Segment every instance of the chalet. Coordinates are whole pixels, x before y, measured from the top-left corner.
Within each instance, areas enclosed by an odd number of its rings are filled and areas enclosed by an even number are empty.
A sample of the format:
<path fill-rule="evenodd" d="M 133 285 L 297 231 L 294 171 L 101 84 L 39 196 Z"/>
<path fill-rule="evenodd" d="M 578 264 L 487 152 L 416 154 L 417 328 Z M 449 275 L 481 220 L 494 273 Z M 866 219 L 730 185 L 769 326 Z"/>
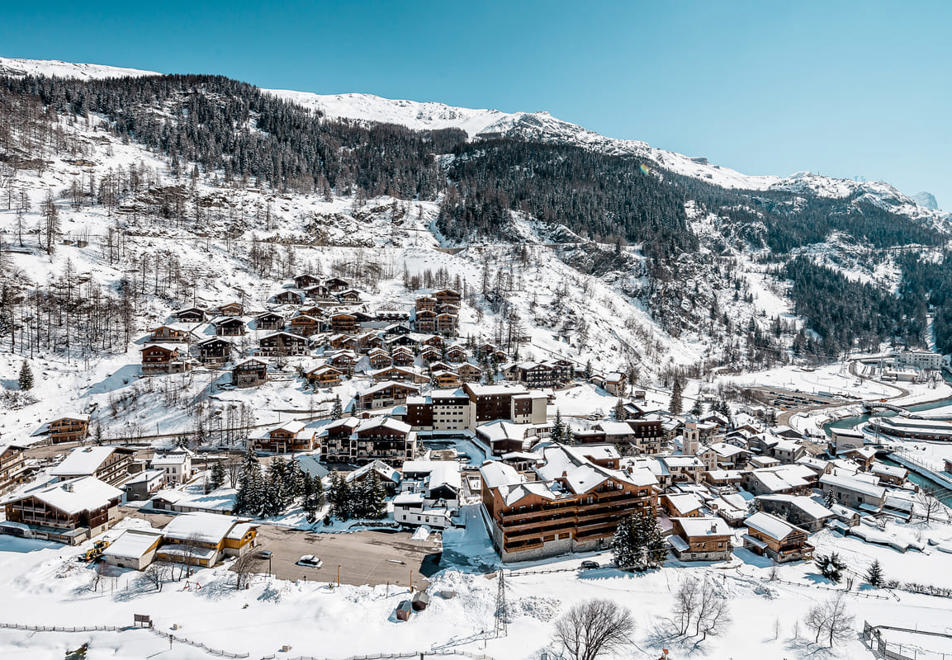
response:
<path fill-rule="evenodd" d="M 412 330 L 408 323 L 404 321 L 405 322 L 396 323 L 389 325 L 383 329 L 383 335 L 388 338 L 397 336 L 406 335 L 412 332 Z"/>
<path fill-rule="evenodd" d="M 369 357 L 370 366 L 375 369 L 379 369 L 389 367 L 393 365 L 393 358 L 381 349 L 374 349 L 369 354 L 368 359 Z"/>
<path fill-rule="evenodd" d="M 305 292 L 307 296 L 313 300 L 331 300 L 329 289 L 324 284 L 320 284 L 314 286 L 308 287 Z"/>
<path fill-rule="evenodd" d="M 219 317 L 210 321 L 215 329 L 215 334 L 219 336 L 240 336 L 246 333 L 245 321 L 238 317 Z"/>
<path fill-rule="evenodd" d="M 320 447 L 321 461 L 327 463 L 346 463 L 351 462 L 352 451 L 351 444 L 351 437 L 360 420 L 354 417 L 345 417 L 328 423 L 320 432 Z"/>
<path fill-rule="evenodd" d="M 72 545 L 77 545 L 108 530 L 119 520 L 119 506 L 123 492 L 115 487 L 92 477 L 87 476 L 43 486 L 27 491 L 5 503 L 6 520 L 10 523 L 17 523 L 24 526 L 21 530 L 21 534 L 36 538 Z"/>
<path fill-rule="evenodd" d="M 26 448 L 17 445 L 10 444 L 6 445 L 0 445 L 0 494 L 8 492 L 24 481 L 29 473 L 25 460 L 25 454 Z"/>
<path fill-rule="evenodd" d="M 419 356 L 422 361 L 426 363 L 430 363 L 441 359 L 441 352 L 439 348 L 432 346 L 425 346 L 420 352 Z"/>
<path fill-rule="evenodd" d="M 353 376 L 355 366 L 359 358 L 353 351 L 347 350 L 341 350 L 327 357 L 327 363 L 345 374 Z"/>
<path fill-rule="evenodd" d="M 319 305 L 315 305 L 309 307 L 305 306 L 300 308 L 299 313 L 302 314 L 325 320 L 327 316 L 327 312 Z"/>
<path fill-rule="evenodd" d="M 222 557 L 241 556 L 253 547 L 257 532 L 257 526 L 247 522 L 241 522 L 234 517 L 210 513 L 185 513 L 172 518 L 162 531 L 162 542 L 154 556 L 158 560 L 207 567 L 214 566 Z"/>
<path fill-rule="evenodd" d="M 456 307 L 459 307 L 461 300 L 461 296 L 458 291 L 451 289 L 444 289 L 435 292 L 431 295 L 437 300 L 438 305 L 452 305 Z"/>
<path fill-rule="evenodd" d="M 771 452 L 772 456 L 776 458 L 783 464 L 795 463 L 799 459 L 806 455 L 806 450 L 804 446 L 798 442 L 786 439 L 782 439 L 773 445 Z"/>
<path fill-rule="evenodd" d="M 390 407 L 406 403 L 407 397 L 419 393 L 419 388 L 411 384 L 388 381 L 378 384 L 358 394 L 358 407 L 363 410 Z"/>
<path fill-rule="evenodd" d="M 308 428 L 305 422 L 299 421 L 291 421 L 263 432 L 252 439 L 255 450 L 273 453 L 288 453 L 313 451 L 315 447 L 316 431 L 312 428 Z"/>
<path fill-rule="evenodd" d="M 148 341 L 156 343 L 176 343 L 187 342 L 192 338 L 194 329 L 197 325 L 188 323 L 174 323 L 157 326 L 151 330 Z"/>
<path fill-rule="evenodd" d="M 441 312 L 436 315 L 435 322 L 434 331 L 445 336 L 454 336 L 457 334 L 458 322 L 458 318 L 456 314 Z"/>
<path fill-rule="evenodd" d="M 649 454 L 659 454 L 666 438 L 666 434 L 662 419 L 656 415 L 652 416 L 647 416 L 637 419 L 627 419 L 625 423 L 632 429 L 634 436 L 632 442 L 637 449 L 642 453 Z"/>
<path fill-rule="evenodd" d="M 614 396 L 623 396 L 626 394 L 628 386 L 626 374 L 619 372 L 614 372 L 608 374 L 604 379 L 603 387 L 606 391 Z"/>
<path fill-rule="evenodd" d="M 327 287 L 328 291 L 335 294 L 346 290 L 350 288 L 350 284 L 348 281 L 338 278 L 329 278 L 322 283 Z"/>
<path fill-rule="evenodd" d="M 47 425 L 48 435 L 51 443 L 55 444 L 71 442 L 82 442 L 87 438 L 89 426 L 89 415 L 83 414 L 72 414 L 49 421 Z"/>
<path fill-rule="evenodd" d="M 704 463 L 705 469 L 710 471 L 720 469 L 730 470 L 742 467 L 746 464 L 746 459 L 750 452 L 730 444 L 720 442 L 705 446 L 696 452 L 696 456 Z"/>
<path fill-rule="evenodd" d="M 425 347 L 432 347 L 437 349 L 441 351 L 445 343 L 442 337 L 436 334 L 425 337 L 421 339 L 421 345 Z"/>
<path fill-rule="evenodd" d="M 232 371 L 232 384 L 240 388 L 257 386 L 267 382 L 267 363 L 258 359 L 251 358 L 240 362 L 235 365 Z"/>
<path fill-rule="evenodd" d="M 870 473 L 879 478 L 880 483 L 883 483 L 896 486 L 901 486 L 905 483 L 908 472 L 904 467 L 888 465 L 880 462 L 875 462 L 870 468 Z"/>
<path fill-rule="evenodd" d="M 280 330 L 284 328 L 285 321 L 284 316 L 276 312 L 268 311 L 255 316 L 255 330 Z"/>
<path fill-rule="evenodd" d="M 783 494 L 808 494 L 816 482 L 816 473 L 806 466 L 796 464 L 754 469 L 745 473 L 742 482 L 743 488 L 754 495 Z"/>
<path fill-rule="evenodd" d="M 834 512 L 807 496 L 800 496 L 781 494 L 777 495 L 764 495 L 755 497 L 755 503 L 759 510 L 775 515 L 810 532 L 816 532 L 823 528 L 827 521 L 834 518 Z"/>
<path fill-rule="evenodd" d="M 438 304 L 436 298 L 429 296 L 421 296 L 416 299 L 415 304 L 415 308 L 416 312 L 425 311 L 435 312 Z"/>
<path fill-rule="evenodd" d="M 301 314 L 290 319 L 289 326 L 289 330 L 293 333 L 305 337 L 309 337 L 322 331 L 325 325 L 323 320 L 307 315 Z"/>
<path fill-rule="evenodd" d="M 675 518 L 698 517 L 702 515 L 702 510 L 703 504 L 699 497 L 693 493 L 676 493 L 670 492 L 661 496 L 660 501 L 661 504 L 670 517 Z"/>
<path fill-rule="evenodd" d="M 192 453 L 186 449 L 181 449 L 154 455 L 150 462 L 152 469 L 159 470 L 164 474 L 166 483 L 171 484 L 182 484 L 187 482 L 193 475 L 192 463 L 191 459 Z"/>
<path fill-rule="evenodd" d="M 294 287 L 298 289 L 306 289 L 317 286 L 322 284 L 320 278 L 306 273 L 302 273 L 293 278 Z"/>
<path fill-rule="evenodd" d="M 812 560 L 813 546 L 808 543 L 808 534 L 806 530 L 791 524 L 769 513 L 761 511 L 752 515 L 744 521 L 747 531 L 743 538 L 745 548 L 755 553 L 769 557 L 778 563 L 801 560 Z"/>
<path fill-rule="evenodd" d="M 206 310 L 200 307 L 190 307 L 174 312 L 173 315 L 179 323 L 195 324 L 204 322 L 206 319 Z"/>
<path fill-rule="evenodd" d="M 465 362 L 467 358 L 467 353 L 466 348 L 458 344 L 455 344 L 448 347 L 446 351 L 446 358 L 451 361 L 456 362 Z"/>
<path fill-rule="evenodd" d="M 420 345 L 419 336 L 414 333 L 410 333 L 408 334 L 404 334 L 389 336 L 384 342 L 384 348 L 389 348 L 393 354 L 397 347 L 403 347 L 414 350 L 418 349 Z"/>
<path fill-rule="evenodd" d="M 471 423 L 475 425 L 495 420 L 510 420 L 515 423 L 543 424 L 547 422 L 546 414 L 547 398 L 542 392 L 531 392 L 520 386 L 510 385 L 481 385 L 474 383 L 466 383 L 462 387 L 471 400 Z"/>
<path fill-rule="evenodd" d="M 432 333 L 436 332 L 436 312 L 425 310 L 417 311 L 414 317 L 414 328 L 417 333 Z"/>
<path fill-rule="evenodd" d="M 461 381 L 465 383 L 479 383 L 482 378 L 482 370 L 478 367 L 467 362 L 463 362 L 456 369 Z"/>
<path fill-rule="evenodd" d="M 77 447 L 60 463 L 50 470 L 50 475 L 54 477 L 59 481 L 65 481 L 83 477 L 93 477 L 105 483 L 116 486 L 121 484 L 128 479 L 133 462 L 134 450 L 120 447 L 108 446 Z"/>
<path fill-rule="evenodd" d="M 458 374 L 452 371 L 446 370 L 438 370 L 431 374 L 432 381 L 437 388 L 445 389 L 450 388 L 457 388 L 462 384 Z"/>
<path fill-rule="evenodd" d="M 214 337 L 198 342 L 197 347 L 200 362 L 205 365 L 216 366 L 222 365 L 230 361 L 237 350 L 232 341 L 221 337 Z"/>
<path fill-rule="evenodd" d="M 169 344 L 151 344 L 141 348 L 141 367 L 144 375 L 149 376 L 161 374 L 181 373 L 190 368 L 191 364 L 180 347 Z"/>
<path fill-rule="evenodd" d="M 681 561 L 713 561 L 730 560 L 733 549 L 731 542 L 732 530 L 721 517 L 675 517 L 670 519 L 672 524 L 672 535 L 667 539 L 675 555 Z"/>
<path fill-rule="evenodd" d="M 819 478 L 819 484 L 825 495 L 831 495 L 836 502 L 855 509 L 868 510 L 879 510 L 885 502 L 886 489 L 875 482 L 866 480 L 855 476 L 849 476 L 836 472 L 823 475 Z"/>
<path fill-rule="evenodd" d="M 378 349 L 382 350 L 383 341 L 377 332 L 370 331 L 362 334 L 357 337 L 357 350 L 365 353 L 371 350 Z"/>
<path fill-rule="evenodd" d="M 357 321 L 354 315 L 346 313 L 339 313 L 330 316 L 330 326 L 331 332 L 343 334 L 355 334 L 357 331 Z"/>
<path fill-rule="evenodd" d="M 453 526 L 452 515 L 452 510 L 447 507 L 445 503 L 439 501 L 428 504 L 423 493 L 416 493 L 404 492 L 395 496 L 392 501 L 392 515 L 395 522 L 410 526 L 425 526 L 431 529 L 445 529 Z"/>
<path fill-rule="evenodd" d="M 307 354 L 308 350 L 308 342 L 307 338 L 294 334 L 282 331 L 273 333 L 260 338 L 259 343 L 259 354 L 266 356 L 282 357 Z"/>
<path fill-rule="evenodd" d="M 462 482 L 459 461 L 452 461 L 415 460 L 404 462 L 402 469 L 402 476 L 400 483 L 401 492 L 419 494 L 423 496 L 425 505 L 429 506 L 438 503 L 449 509 L 456 509 L 459 505 L 459 501 L 462 488 Z"/>
<path fill-rule="evenodd" d="M 351 448 L 350 461 L 361 464 L 377 460 L 381 460 L 396 466 L 402 465 L 405 461 L 412 460 L 416 453 L 416 434 L 408 424 L 388 417 L 379 416 L 361 420 L 354 429 L 351 438 Z"/>
<path fill-rule="evenodd" d="M 270 302 L 276 304 L 299 305 L 304 301 L 300 292 L 289 289 L 286 289 L 270 297 Z"/>
<path fill-rule="evenodd" d="M 334 387 L 340 385 L 345 372 L 330 365 L 321 365 L 305 373 L 305 377 L 310 384 L 315 388 L 324 387 Z"/>
<path fill-rule="evenodd" d="M 377 382 L 389 381 L 419 383 L 421 384 L 429 382 L 429 378 L 424 374 L 418 372 L 408 368 L 393 366 L 376 371 L 370 372 L 370 376 Z"/>
<path fill-rule="evenodd" d="M 392 362 L 394 366 L 411 366 L 415 364 L 415 356 L 411 349 L 404 348 L 396 348 L 392 354 Z"/>
<path fill-rule="evenodd" d="M 512 466 L 496 461 L 487 461 L 480 467 L 482 508 L 492 541 L 503 561 L 517 561 L 542 558 L 570 552 L 594 550 L 609 546 L 620 519 L 657 506 L 656 479 L 648 470 L 625 471 L 603 467 L 561 445 L 545 448 L 541 462 L 533 467 L 534 475 L 528 476 L 517 472 Z"/>
<path fill-rule="evenodd" d="M 355 304 L 361 302 L 360 292 L 354 289 L 348 289 L 337 294 L 337 298 L 341 303 L 350 304 Z"/>
<path fill-rule="evenodd" d="M 333 350 L 346 350 L 351 351 L 356 355 L 358 342 L 356 336 L 345 334 L 336 334 L 327 339 L 327 343 Z"/>
<path fill-rule="evenodd" d="M 242 316 L 244 313 L 244 306 L 239 302 L 232 302 L 219 306 L 218 311 L 220 316 Z"/>

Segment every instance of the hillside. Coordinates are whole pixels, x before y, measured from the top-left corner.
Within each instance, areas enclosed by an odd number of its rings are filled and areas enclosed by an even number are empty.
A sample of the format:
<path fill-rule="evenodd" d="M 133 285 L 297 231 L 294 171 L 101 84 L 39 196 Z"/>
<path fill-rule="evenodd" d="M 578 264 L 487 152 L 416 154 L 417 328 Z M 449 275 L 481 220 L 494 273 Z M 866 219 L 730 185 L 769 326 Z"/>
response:
<path fill-rule="evenodd" d="M 3 343 L 13 352 L 54 361 L 51 378 L 75 364 L 101 364 L 105 374 L 121 363 L 135 362 L 134 341 L 180 305 L 244 299 L 260 307 L 297 270 L 307 267 L 326 275 L 346 275 L 370 295 L 368 307 L 408 306 L 416 292 L 408 280 L 416 275 L 436 286 L 456 284 L 467 293 L 461 335 L 497 338 L 515 323 L 525 341 L 515 347 L 520 358 L 564 357 L 606 371 L 622 368 L 647 385 L 666 386 L 674 369 L 695 373 L 719 365 L 751 370 L 795 359 L 830 360 L 849 348 L 873 348 L 890 339 L 952 351 L 952 296 L 947 289 L 948 267 L 949 216 L 917 204 L 886 184 L 837 180 L 804 173 L 785 178 L 752 177 L 633 141 L 610 139 L 541 113 L 505 113 L 354 95 L 326 95 L 257 89 L 216 76 L 168 76 L 90 65 L 0 59 L 5 123 L 0 129 L 3 241 L 15 249 L 6 261 Z M 63 317 L 59 298 L 68 272 L 82 278 L 84 300 L 94 290 L 109 311 L 89 309 L 85 327 Z M 56 330 L 22 323 L 37 292 L 57 314 Z M 58 211 L 58 227 L 48 230 L 49 199 Z M 817 296 L 828 289 L 849 295 Z"/>

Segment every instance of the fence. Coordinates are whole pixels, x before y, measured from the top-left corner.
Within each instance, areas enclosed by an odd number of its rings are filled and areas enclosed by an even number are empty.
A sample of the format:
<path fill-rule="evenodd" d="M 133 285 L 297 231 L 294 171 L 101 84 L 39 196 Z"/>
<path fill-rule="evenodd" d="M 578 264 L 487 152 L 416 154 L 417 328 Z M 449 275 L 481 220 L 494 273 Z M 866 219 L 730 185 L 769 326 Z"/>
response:
<path fill-rule="evenodd" d="M 463 651 L 447 652 L 417 651 L 415 652 L 400 652 L 350 656 L 340 660 L 378 660 L 412 658 L 444 658 L 463 657 L 470 658 L 474 660 L 496 660 L 491 656 L 486 654 Z M 327 658 L 321 658 L 314 656 L 293 656 L 283 660 L 330 660 Z M 277 653 L 261 658 L 261 660 L 276 660 L 278 657 Z"/>
<path fill-rule="evenodd" d="M 938 632 L 917 630 L 886 625 L 872 626 L 868 621 L 864 621 L 863 640 L 874 654 L 886 660 L 952 660 L 952 652 L 933 651 L 919 648 L 910 644 L 905 645 L 894 642 L 889 642 L 883 639 L 882 630 L 892 630 L 922 635 L 952 639 L 952 635 Z"/>
<path fill-rule="evenodd" d="M 160 637 L 201 649 L 212 655 L 220 657 L 236 659 L 249 658 L 249 653 L 234 653 L 208 646 L 183 637 L 149 628 L 113 626 L 46 626 L 22 624 L 0 623 L 0 628 L 19 630 L 25 630 L 37 632 L 66 632 L 70 633 L 83 632 L 124 632 L 132 630 L 147 630 Z"/>

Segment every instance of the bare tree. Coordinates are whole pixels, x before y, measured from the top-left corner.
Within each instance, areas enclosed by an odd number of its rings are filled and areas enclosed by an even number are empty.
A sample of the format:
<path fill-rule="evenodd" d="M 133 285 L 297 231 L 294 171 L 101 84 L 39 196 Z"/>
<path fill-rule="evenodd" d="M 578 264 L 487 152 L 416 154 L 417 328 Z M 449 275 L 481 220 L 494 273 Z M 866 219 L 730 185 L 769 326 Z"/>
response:
<path fill-rule="evenodd" d="M 236 574 L 236 589 L 240 590 L 247 587 L 258 563 L 258 559 L 253 552 L 249 551 L 237 557 L 230 569 Z"/>
<path fill-rule="evenodd" d="M 164 581 L 169 577 L 171 572 L 169 566 L 162 562 L 153 562 L 143 573 L 143 577 L 144 581 L 153 586 L 158 591 L 162 591 L 164 585 Z"/>
<path fill-rule="evenodd" d="M 944 509 L 943 505 L 934 495 L 932 490 L 921 486 L 916 497 L 916 502 L 920 510 L 920 514 L 924 519 L 926 523 L 930 523 L 932 519 L 938 515 Z"/>
<path fill-rule="evenodd" d="M 699 605 L 699 581 L 694 578 L 686 578 L 680 585 L 675 595 L 671 621 L 672 628 L 678 636 L 686 635 Z"/>
<path fill-rule="evenodd" d="M 629 610 L 610 600 L 604 599 L 593 599 L 574 606 L 556 622 L 555 641 L 561 645 L 572 660 L 593 660 L 603 654 L 619 651 L 631 643 L 630 636 L 635 626 L 633 618 Z"/>
<path fill-rule="evenodd" d="M 854 630 L 854 617 L 847 612 L 843 593 L 839 593 L 836 597 L 830 599 L 825 602 L 816 605 L 809 610 L 804 623 L 814 634 L 814 642 L 819 644 L 821 637 L 826 639 L 829 647 L 833 648 L 835 644 L 846 641 Z"/>
<path fill-rule="evenodd" d="M 695 626 L 695 636 L 701 636 L 697 643 L 701 643 L 709 636 L 716 636 L 724 631 L 731 621 L 728 601 L 718 591 L 712 580 L 705 580 L 699 591 L 696 621 Z"/>

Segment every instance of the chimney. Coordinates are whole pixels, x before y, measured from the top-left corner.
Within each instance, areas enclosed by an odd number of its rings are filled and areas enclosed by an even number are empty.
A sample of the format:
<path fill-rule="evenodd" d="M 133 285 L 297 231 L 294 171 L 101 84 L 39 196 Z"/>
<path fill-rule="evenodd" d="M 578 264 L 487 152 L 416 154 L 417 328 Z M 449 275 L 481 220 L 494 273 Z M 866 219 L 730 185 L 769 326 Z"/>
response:
<path fill-rule="evenodd" d="M 712 534 L 716 532 L 716 528 L 717 528 L 715 521 L 711 523 L 710 531 Z"/>

